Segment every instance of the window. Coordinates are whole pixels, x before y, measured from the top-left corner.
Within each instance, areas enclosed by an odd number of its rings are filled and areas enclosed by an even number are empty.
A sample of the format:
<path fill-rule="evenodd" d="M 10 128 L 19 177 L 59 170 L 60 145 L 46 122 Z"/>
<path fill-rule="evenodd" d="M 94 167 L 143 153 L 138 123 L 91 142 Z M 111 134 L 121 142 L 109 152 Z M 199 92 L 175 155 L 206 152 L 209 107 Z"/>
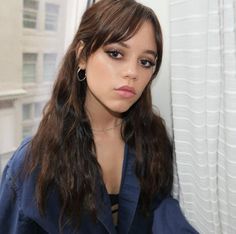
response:
<path fill-rule="evenodd" d="M 37 58 L 37 54 L 33 53 L 24 53 L 23 56 L 23 82 L 26 83 L 31 83 L 36 81 L 36 76 Z"/>
<path fill-rule="evenodd" d="M 23 27 L 26 28 L 36 29 L 37 27 L 37 23 L 38 5 L 38 1 L 36 0 L 24 0 L 23 5 Z"/>
<path fill-rule="evenodd" d="M 22 111 L 22 117 L 23 121 L 28 120 L 30 120 L 32 117 L 32 104 L 23 104 Z"/>
<path fill-rule="evenodd" d="M 45 81 L 52 81 L 53 79 L 55 74 L 56 64 L 57 55 L 54 53 L 50 53 L 52 54 L 46 53 L 48 54 L 44 54 L 43 59 L 43 70 L 44 68 L 43 72 L 43 76 Z"/>
<path fill-rule="evenodd" d="M 23 121 L 34 120 L 39 120 L 40 116 L 41 118 L 43 108 L 45 104 L 45 102 L 36 102 L 32 103 L 27 103 L 22 105 L 22 119 Z"/>
<path fill-rule="evenodd" d="M 46 3 L 46 7 L 45 20 L 45 30 L 52 31 L 56 31 L 57 29 L 58 23 L 59 7 L 58 5 Z"/>
<path fill-rule="evenodd" d="M 28 136 L 30 136 L 35 133 L 36 130 L 38 126 L 40 119 L 42 115 L 42 111 L 45 104 L 45 102 L 41 101 L 38 102 L 28 103 L 23 104 L 22 107 L 22 135 L 23 139 Z"/>
<path fill-rule="evenodd" d="M 36 102 L 34 105 L 34 116 L 37 120 L 38 119 L 41 117 L 43 108 L 44 107 L 44 103 L 42 102 Z"/>

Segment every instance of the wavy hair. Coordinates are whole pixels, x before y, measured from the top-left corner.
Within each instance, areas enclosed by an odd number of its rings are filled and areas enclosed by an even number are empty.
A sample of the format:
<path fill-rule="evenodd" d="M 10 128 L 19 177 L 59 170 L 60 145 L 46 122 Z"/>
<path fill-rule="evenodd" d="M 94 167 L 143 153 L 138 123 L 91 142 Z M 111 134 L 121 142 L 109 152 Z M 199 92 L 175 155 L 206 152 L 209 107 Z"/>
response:
<path fill-rule="evenodd" d="M 37 167 L 38 173 L 35 192 L 38 207 L 41 214 L 45 214 L 46 204 L 46 198 L 50 188 L 55 186 L 59 193 L 61 202 L 60 223 L 66 220 L 78 222 L 84 210 L 96 218 L 97 204 L 96 194 L 102 182 L 102 170 L 96 158 L 96 149 L 89 119 L 86 113 L 84 105 L 85 101 L 87 86 L 86 82 L 77 82 L 76 73 L 80 59 L 87 60 L 89 56 L 102 46 L 114 42 L 125 41 L 132 37 L 144 22 L 149 21 L 153 26 L 158 52 L 157 63 L 152 78 L 139 99 L 123 116 L 122 130 L 121 134 L 124 141 L 130 148 L 134 149 L 136 154 L 135 167 L 135 172 L 140 182 L 141 191 L 140 202 L 144 212 L 148 211 L 152 200 L 157 194 L 164 196 L 171 192 L 173 176 L 172 159 L 172 145 L 169 139 L 163 120 L 153 112 L 150 87 L 151 82 L 158 72 L 162 61 L 162 33 L 157 17 L 151 9 L 133 0 L 101 0 L 85 11 L 77 32 L 61 64 L 51 97 L 44 110 L 43 117 L 36 134 L 33 138 L 25 162 L 26 173 L 31 174 Z M 84 46 L 79 56 L 77 52 L 82 40 Z"/>

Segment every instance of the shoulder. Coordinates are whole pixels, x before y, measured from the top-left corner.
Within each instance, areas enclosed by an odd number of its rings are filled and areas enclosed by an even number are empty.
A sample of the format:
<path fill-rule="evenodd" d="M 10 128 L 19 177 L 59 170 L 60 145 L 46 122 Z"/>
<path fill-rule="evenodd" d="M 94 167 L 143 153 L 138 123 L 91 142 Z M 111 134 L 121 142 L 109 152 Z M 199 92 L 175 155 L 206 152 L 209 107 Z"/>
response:
<path fill-rule="evenodd" d="M 16 185 L 15 183 L 17 179 L 18 177 L 19 179 L 19 174 L 22 170 L 23 169 L 24 161 L 27 151 L 31 141 L 31 138 L 25 138 L 21 143 L 12 156 L 5 167 L 2 177 L 7 181 L 15 184 Z"/>

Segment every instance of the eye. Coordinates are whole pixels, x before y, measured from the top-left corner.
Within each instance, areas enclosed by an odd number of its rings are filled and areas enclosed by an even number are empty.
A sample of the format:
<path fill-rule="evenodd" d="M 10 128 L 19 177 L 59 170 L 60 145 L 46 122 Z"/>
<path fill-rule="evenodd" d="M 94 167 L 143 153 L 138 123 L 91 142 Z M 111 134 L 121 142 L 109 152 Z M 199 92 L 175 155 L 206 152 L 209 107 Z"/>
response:
<path fill-rule="evenodd" d="M 117 50 L 107 50 L 106 53 L 111 57 L 115 59 L 119 59 L 123 56 L 122 53 Z"/>
<path fill-rule="evenodd" d="M 154 62 L 147 59 L 141 59 L 139 62 L 142 66 L 146 68 L 150 68 L 156 65 L 155 64 Z"/>

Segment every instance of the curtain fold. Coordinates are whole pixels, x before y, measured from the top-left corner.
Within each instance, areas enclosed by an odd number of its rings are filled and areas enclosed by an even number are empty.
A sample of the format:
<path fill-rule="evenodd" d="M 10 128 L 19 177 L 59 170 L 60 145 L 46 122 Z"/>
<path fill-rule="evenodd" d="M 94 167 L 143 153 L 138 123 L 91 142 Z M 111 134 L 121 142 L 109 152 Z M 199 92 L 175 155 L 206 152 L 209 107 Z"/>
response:
<path fill-rule="evenodd" d="M 181 206 L 187 218 L 200 233 L 207 234 L 211 233 L 218 234 L 236 234 L 236 0 L 170 0 L 171 52 L 171 84 L 174 133 L 176 160 L 176 166 L 179 182 L 179 198 Z"/>

